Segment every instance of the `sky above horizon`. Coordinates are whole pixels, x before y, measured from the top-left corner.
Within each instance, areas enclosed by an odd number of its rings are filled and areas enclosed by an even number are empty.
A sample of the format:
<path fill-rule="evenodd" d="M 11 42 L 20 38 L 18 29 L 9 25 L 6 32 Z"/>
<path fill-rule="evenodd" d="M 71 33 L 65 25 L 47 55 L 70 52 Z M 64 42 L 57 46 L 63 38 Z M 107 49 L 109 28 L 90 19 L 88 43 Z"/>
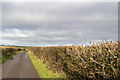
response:
<path fill-rule="evenodd" d="M 59 45 L 65 45 L 74 44 L 76 45 L 84 43 L 86 41 L 91 41 L 96 40 L 94 41 L 101 40 L 117 40 L 118 38 L 118 21 L 118 7 L 117 2 L 68 2 L 30 2 L 32 3 L 24 2 L 3 2 L 2 5 L 2 33 L 0 43 L 10 45 L 30 45 L 34 46 Z"/>

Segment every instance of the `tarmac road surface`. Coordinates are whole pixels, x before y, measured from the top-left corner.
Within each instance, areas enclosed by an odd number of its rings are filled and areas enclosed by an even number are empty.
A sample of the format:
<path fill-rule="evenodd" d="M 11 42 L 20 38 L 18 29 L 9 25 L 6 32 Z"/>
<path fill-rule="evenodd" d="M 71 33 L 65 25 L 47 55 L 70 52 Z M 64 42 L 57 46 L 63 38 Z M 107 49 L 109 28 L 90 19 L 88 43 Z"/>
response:
<path fill-rule="evenodd" d="M 27 52 L 23 52 L 19 53 L 13 57 L 14 58 L 7 61 L 2 64 L 2 78 L 39 78 L 39 77 L 36 70 L 35 69 L 29 58 L 27 54 Z"/>

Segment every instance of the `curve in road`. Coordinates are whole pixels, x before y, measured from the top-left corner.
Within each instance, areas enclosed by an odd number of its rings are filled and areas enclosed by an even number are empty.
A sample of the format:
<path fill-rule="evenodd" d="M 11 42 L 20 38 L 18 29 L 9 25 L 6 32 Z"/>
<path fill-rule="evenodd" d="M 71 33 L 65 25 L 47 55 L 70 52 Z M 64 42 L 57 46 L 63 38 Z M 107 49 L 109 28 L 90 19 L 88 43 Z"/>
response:
<path fill-rule="evenodd" d="M 14 56 L 12 60 L 9 60 L 2 64 L 2 78 L 39 78 L 39 77 L 36 70 L 35 69 L 29 58 L 27 54 L 27 52 L 20 52 L 22 53 L 18 53 L 18 54 Z"/>

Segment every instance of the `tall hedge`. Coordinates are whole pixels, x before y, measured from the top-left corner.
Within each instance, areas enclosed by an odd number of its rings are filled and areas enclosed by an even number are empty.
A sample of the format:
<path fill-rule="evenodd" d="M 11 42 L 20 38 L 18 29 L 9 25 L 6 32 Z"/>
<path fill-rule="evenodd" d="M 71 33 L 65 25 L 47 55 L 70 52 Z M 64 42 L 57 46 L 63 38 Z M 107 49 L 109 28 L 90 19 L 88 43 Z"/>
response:
<path fill-rule="evenodd" d="M 96 44 L 85 46 L 66 46 L 48 47 L 31 47 L 29 50 L 37 57 L 43 61 L 49 68 L 55 72 L 63 72 L 65 73 L 67 78 L 71 78 L 88 79 L 92 79 L 90 78 L 99 79 L 111 79 L 120 78 L 120 49 L 119 45 L 120 45 L 119 41 L 117 42 L 110 42 L 107 41 L 103 42 L 99 42 Z"/>

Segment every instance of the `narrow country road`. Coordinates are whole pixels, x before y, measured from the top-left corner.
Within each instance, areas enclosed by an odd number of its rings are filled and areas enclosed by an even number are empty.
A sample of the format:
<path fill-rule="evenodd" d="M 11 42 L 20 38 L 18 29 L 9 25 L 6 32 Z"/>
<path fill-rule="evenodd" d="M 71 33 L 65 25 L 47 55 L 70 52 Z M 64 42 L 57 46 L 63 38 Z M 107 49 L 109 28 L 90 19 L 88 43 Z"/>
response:
<path fill-rule="evenodd" d="M 36 70 L 35 69 L 29 58 L 27 54 L 27 52 L 20 52 L 22 53 L 17 53 L 19 54 L 15 55 L 13 59 L 9 60 L 2 64 L 2 78 L 39 78 L 39 77 Z"/>

